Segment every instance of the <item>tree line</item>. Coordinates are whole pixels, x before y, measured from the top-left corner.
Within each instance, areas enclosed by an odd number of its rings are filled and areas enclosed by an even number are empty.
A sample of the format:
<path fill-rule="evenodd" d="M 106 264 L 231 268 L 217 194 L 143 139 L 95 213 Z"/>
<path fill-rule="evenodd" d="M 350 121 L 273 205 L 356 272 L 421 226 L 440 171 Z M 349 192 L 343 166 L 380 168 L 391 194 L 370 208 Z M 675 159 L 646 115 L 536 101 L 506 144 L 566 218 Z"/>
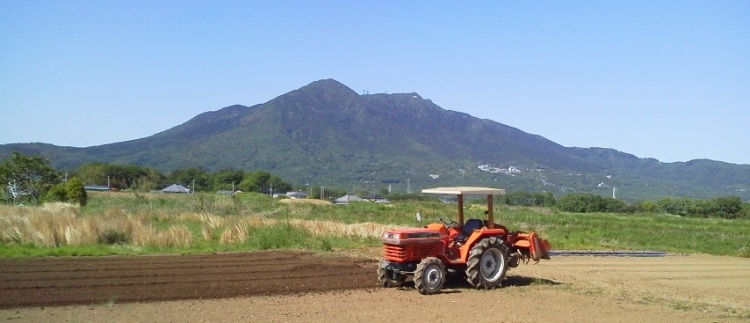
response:
<path fill-rule="evenodd" d="M 211 172 L 199 167 L 173 170 L 166 175 L 155 169 L 134 165 L 124 165 L 101 163 L 89 163 L 81 166 L 74 172 L 75 176 L 88 185 L 104 185 L 113 190 L 132 190 L 147 191 L 158 190 L 170 184 L 180 184 L 196 192 L 213 192 L 218 190 L 256 192 L 285 192 L 292 187 L 278 176 L 261 170 L 247 172 L 237 169 L 227 169 Z"/>
<path fill-rule="evenodd" d="M 721 197 L 709 199 L 700 199 L 676 197 L 671 197 L 632 203 L 627 203 L 623 201 L 590 193 L 571 193 L 556 198 L 550 193 L 539 193 L 513 192 L 500 197 L 500 202 L 506 205 L 523 206 L 536 206 L 553 207 L 564 212 L 587 213 L 629 213 L 644 212 L 669 214 L 690 217 L 700 217 L 707 218 L 711 217 L 728 219 L 743 218 L 750 218 L 750 204 L 742 202 L 740 198 L 736 196 Z"/>
<path fill-rule="evenodd" d="M 293 187 L 278 176 L 261 170 L 247 172 L 239 169 L 228 169 L 210 172 L 200 167 L 174 170 L 165 175 L 156 169 L 134 165 L 121 165 L 96 162 L 85 164 L 72 171 L 64 173 L 53 168 L 48 160 L 40 156 L 32 156 L 15 152 L 0 164 L 0 179 L 7 185 L 1 194 L 4 200 L 19 203 L 30 201 L 37 203 L 41 201 L 63 201 L 85 205 L 87 198 L 85 186 L 98 186 L 113 190 L 127 190 L 150 191 L 160 189 L 170 184 L 181 184 L 196 192 L 235 191 L 272 193 L 289 191 Z M 590 193 L 571 193 L 556 198 L 550 193 L 511 192 L 498 198 L 500 203 L 513 206 L 538 206 L 555 208 L 565 212 L 588 213 L 625 213 L 646 212 L 670 214 L 689 217 L 713 217 L 729 219 L 750 218 L 750 205 L 736 196 L 722 197 L 710 199 L 668 198 L 631 203 Z M 347 190 L 331 187 L 319 189 L 309 189 L 310 197 L 325 198 L 346 194 Z M 396 194 L 388 197 L 394 200 L 416 198 L 411 193 L 406 197 Z M 388 196 L 387 190 L 381 190 L 381 194 Z"/>
<path fill-rule="evenodd" d="M 180 184 L 198 192 L 214 192 L 218 190 L 256 192 L 285 192 L 291 189 L 291 185 L 283 181 L 280 177 L 261 170 L 247 172 L 236 169 L 229 169 L 212 172 L 199 168 L 180 169 L 172 171 L 166 175 L 155 169 L 134 165 L 121 165 L 96 162 L 85 164 L 74 170 L 67 172 L 58 171 L 52 167 L 50 161 L 41 156 L 27 155 L 15 152 L 0 164 L 0 179 L 6 186 L 2 193 L 3 199 L 7 201 L 13 200 L 17 203 L 49 201 L 61 201 L 78 203 L 82 205 L 86 204 L 87 195 L 85 190 L 86 186 L 96 186 L 110 190 L 129 190 L 148 191 L 157 190 L 171 184 Z"/>

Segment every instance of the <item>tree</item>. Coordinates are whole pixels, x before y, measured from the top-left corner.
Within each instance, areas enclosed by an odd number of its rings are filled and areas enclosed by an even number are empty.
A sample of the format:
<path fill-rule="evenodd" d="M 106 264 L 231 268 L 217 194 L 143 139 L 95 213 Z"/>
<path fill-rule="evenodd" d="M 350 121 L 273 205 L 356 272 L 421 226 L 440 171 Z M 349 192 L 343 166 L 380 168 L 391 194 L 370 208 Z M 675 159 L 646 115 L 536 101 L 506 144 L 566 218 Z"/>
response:
<path fill-rule="evenodd" d="M 77 203 L 81 206 L 85 206 L 87 203 L 87 194 L 85 190 L 84 186 L 82 182 L 76 178 L 72 178 L 66 182 L 65 189 L 66 187 L 66 193 L 68 201 L 73 203 Z"/>
<path fill-rule="evenodd" d="M 106 176 L 110 179 L 110 184 L 112 188 L 121 189 L 131 189 L 135 187 L 139 180 L 149 175 L 148 169 L 135 165 L 126 165 L 108 164 L 105 170 L 107 172 Z"/>
<path fill-rule="evenodd" d="M 109 185 L 110 188 L 123 190 L 137 188 L 143 190 L 157 189 L 164 183 L 164 176 L 160 172 L 156 170 L 135 165 L 121 165 L 96 162 L 82 165 L 74 172 L 81 181 L 90 185 Z"/>
<path fill-rule="evenodd" d="M 743 204 L 741 198 L 737 196 L 730 196 L 728 197 L 722 197 L 714 199 L 712 204 L 714 205 L 715 209 L 715 215 L 722 218 L 732 219 L 741 217 L 744 215 L 743 208 Z"/>
<path fill-rule="evenodd" d="M 738 218 L 743 216 L 743 205 L 741 199 L 735 196 L 731 196 L 727 197 L 723 197 L 707 200 L 701 200 L 693 201 L 693 203 L 689 210 L 688 215 L 699 217 L 716 217 L 730 219 Z"/>
<path fill-rule="evenodd" d="M 285 192 L 291 189 L 291 185 L 284 182 L 280 177 L 271 174 L 265 171 L 254 171 L 245 174 L 241 183 L 240 186 L 243 190 L 250 192 L 258 192 L 258 191 L 267 193 L 272 190 L 275 192 Z"/>
<path fill-rule="evenodd" d="M 107 185 L 108 176 L 111 176 L 109 169 L 109 165 L 105 163 L 96 162 L 98 163 L 90 163 L 84 164 L 79 167 L 74 172 L 76 177 L 88 185 L 95 186 L 95 185 L 102 186 Z"/>
<path fill-rule="evenodd" d="M 28 156 L 14 151 L 0 166 L 0 179 L 2 179 L 3 184 L 7 184 L 7 188 L 15 201 L 31 198 L 36 202 L 39 196 L 43 196 L 51 186 L 59 182 L 60 178 L 59 173 L 50 166 L 50 162 L 46 159 L 40 156 Z"/>
<path fill-rule="evenodd" d="M 692 205 L 692 203 L 690 200 L 683 198 L 663 198 L 656 201 L 656 203 L 658 210 L 664 213 L 683 216 L 687 216 Z"/>
<path fill-rule="evenodd" d="M 87 194 L 81 181 L 76 178 L 73 178 L 65 182 L 57 184 L 51 187 L 45 195 L 45 200 L 50 201 L 58 201 L 63 202 L 76 203 L 81 206 L 85 206 L 87 202 Z"/>
<path fill-rule="evenodd" d="M 619 212 L 631 212 L 627 204 L 619 200 L 607 198 L 598 195 L 586 193 L 571 193 L 563 196 L 556 201 L 557 208 L 563 211 L 582 213 L 603 212 L 608 212 L 612 213 Z"/>
<path fill-rule="evenodd" d="M 165 176 L 157 170 L 152 168 L 146 168 L 145 173 L 136 180 L 136 184 L 137 189 L 147 191 L 152 190 L 156 190 L 162 188 L 165 180 Z"/>
<path fill-rule="evenodd" d="M 513 192 L 502 196 L 501 199 L 502 202 L 508 205 L 525 206 L 545 206 L 549 207 L 555 205 L 555 199 L 553 195 L 549 192 L 539 193 L 530 193 L 520 191 L 522 192 Z"/>
<path fill-rule="evenodd" d="M 244 174 L 243 180 L 240 184 L 241 188 L 246 191 L 251 192 L 258 192 L 263 191 L 264 187 L 267 189 L 270 187 L 269 182 L 271 175 L 270 173 L 263 171 L 254 171 Z"/>
<path fill-rule="evenodd" d="M 655 212 L 657 209 L 657 204 L 653 201 L 645 201 L 640 204 L 640 211 L 645 212 Z"/>
<path fill-rule="evenodd" d="M 242 170 L 232 169 L 224 169 L 226 170 L 221 170 L 212 175 L 212 190 L 226 190 L 230 189 L 235 188 L 243 181 L 244 173 Z"/>
<path fill-rule="evenodd" d="M 587 212 L 588 206 L 588 194 L 575 193 L 573 194 L 567 194 L 557 199 L 556 207 L 562 211 L 581 213 Z"/>

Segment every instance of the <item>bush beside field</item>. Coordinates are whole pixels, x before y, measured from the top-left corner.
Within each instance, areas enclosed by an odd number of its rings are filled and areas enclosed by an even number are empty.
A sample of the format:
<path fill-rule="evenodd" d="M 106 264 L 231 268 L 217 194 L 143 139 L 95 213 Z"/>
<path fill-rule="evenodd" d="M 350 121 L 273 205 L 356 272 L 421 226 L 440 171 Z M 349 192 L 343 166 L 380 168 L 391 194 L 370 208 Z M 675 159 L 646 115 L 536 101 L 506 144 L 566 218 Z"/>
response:
<path fill-rule="evenodd" d="M 456 205 L 433 200 L 401 200 L 391 204 L 353 203 L 346 205 L 295 202 L 274 199 L 266 195 L 247 193 L 233 195 L 183 194 L 91 193 L 85 208 L 57 202 L 38 207 L 0 205 L 0 256 L 11 257 L 50 255 L 61 256 L 169 253 L 189 253 L 275 249 L 301 249 L 326 251 L 379 246 L 379 235 L 386 229 L 408 226 L 421 226 L 442 217 L 454 218 Z M 672 252 L 697 253 L 750 257 L 750 222 L 746 219 L 717 219 L 691 218 L 649 213 L 626 214 L 614 213 L 570 213 L 542 207 L 520 207 L 496 206 L 496 219 L 512 230 L 536 231 L 549 240 L 554 249 L 589 249 L 660 250 Z M 484 218 L 484 205 L 468 203 L 465 211 L 466 217 Z M 417 223 L 414 216 L 419 211 L 424 223 Z"/>

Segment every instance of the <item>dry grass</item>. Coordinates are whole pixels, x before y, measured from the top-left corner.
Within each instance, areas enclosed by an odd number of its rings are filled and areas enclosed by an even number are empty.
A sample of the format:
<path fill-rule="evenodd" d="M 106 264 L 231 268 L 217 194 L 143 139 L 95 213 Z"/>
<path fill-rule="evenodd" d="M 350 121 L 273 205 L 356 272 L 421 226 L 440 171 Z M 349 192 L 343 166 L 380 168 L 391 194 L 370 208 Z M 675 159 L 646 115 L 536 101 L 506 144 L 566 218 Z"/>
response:
<path fill-rule="evenodd" d="M 222 245 L 223 244 L 244 243 L 249 235 L 249 224 L 237 221 L 233 225 L 229 227 L 223 232 L 219 241 Z"/>
<path fill-rule="evenodd" d="M 45 246 L 57 246 L 71 243 L 87 243 L 86 237 L 91 227 L 88 223 L 79 223 L 76 219 L 80 210 L 75 206 L 62 203 L 53 203 L 39 208 L 27 207 L 4 206 L 0 207 L 0 240 L 4 242 L 30 243 Z"/>
<path fill-rule="evenodd" d="M 379 237 L 383 231 L 394 227 L 370 222 L 350 224 L 332 221 L 295 219 L 283 220 L 275 217 L 280 211 L 261 212 L 251 216 L 238 215 L 222 216 L 189 212 L 175 215 L 149 212 L 144 210 L 129 212 L 116 208 L 104 209 L 101 214 L 91 215 L 82 215 L 78 206 L 62 203 L 53 203 L 37 208 L 30 207 L 0 206 L 0 243 L 15 243 L 54 247 L 67 245 L 76 246 L 103 244 L 121 244 L 136 247 L 183 248 L 194 246 L 197 241 L 217 242 L 223 245 L 244 243 L 252 233 L 253 228 L 272 226 L 285 223 L 297 228 L 305 230 L 318 237 L 326 236 L 368 238 Z M 288 200 L 295 201 L 293 205 L 310 205 L 308 201 L 317 200 Z M 199 225 L 196 235 L 191 233 L 188 223 Z M 171 223 L 158 229 L 155 221 Z M 312 202 L 317 205 L 330 204 L 324 201 Z"/>
<path fill-rule="evenodd" d="M 64 245 L 79 246 L 106 243 L 114 243 L 131 244 L 135 246 L 178 247 L 186 247 L 191 245 L 194 239 L 189 230 L 183 225 L 174 225 L 164 230 L 158 231 L 153 227 L 151 217 L 146 213 L 127 214 L 117 209 L 107 209 L 103 214 L 95 216 L 81 216 L 79 208 L 73 205 L 61 203 L 52 203 L 39 208 L 4 206 L 0 207 L 0 241 L 7 243 L 14 243 L 31 244 L 41 246 L 60 246 Z"/>
<path fill-rule="evenodd" d="M 278 202 L 283 203 L 289 205 L 311 205 L 328 206 L 333 205 L 331 202 L 322 200 L 314 199 L 283 199 Z"/>
<path fill-rule="evenodd" d="M 362 223 L 346 224 L 346 223 L 330 221 L 316 220 L 291 219 L 287 222 L 293 226 L 304 229 L 308 231 L 315 236 L 345 236 L 363 238 L 376 238 L 381 236 L 383 231 L 394 228 L 396 226 L 368 222 Z M 266 223 L 271 224 L 284 222 L 281 220 L 269 219 Z"/>

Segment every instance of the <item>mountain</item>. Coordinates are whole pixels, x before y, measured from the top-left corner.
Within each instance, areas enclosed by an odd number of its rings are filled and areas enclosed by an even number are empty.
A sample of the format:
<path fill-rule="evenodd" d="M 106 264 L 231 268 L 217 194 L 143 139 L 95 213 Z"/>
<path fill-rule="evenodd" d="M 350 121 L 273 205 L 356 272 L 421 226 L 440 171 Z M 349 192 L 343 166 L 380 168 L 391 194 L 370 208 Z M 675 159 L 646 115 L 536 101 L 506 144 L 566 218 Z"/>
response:
<path fill-rule="evenodd" d="M 6 158 L 13 150 L 28 154 L 41 154 L 49 158 L 57 169 L 72 169 L 84 163 L 96 161 L 147 166 L 166 171 L 182 168 L 199 167 L 209 170 L 236 168 L 247 170 L 263 169 L 279 175 L 292 184 L 370 189 L 389 187 L 398 190 L 417 190 L 426 186 L 469 184 L 499 186 L 512 190 L 564 192 L 593 192 L 610 196 L 614 190 L 620 199 L 648 199 L 664 196 L 712 197 L 734 195 L 750 201 L 750 165 L 737 165 L 708 160 L 695 160 L 683 163 L 662 163 L 654 159 L 645 159 L 612 149 L 565 147 L 547 139 L 494 121 L 477 118 L 467 114 L 444 109 L 415 93 L 360 95 L 334 79 L 317 81 L 256 106 L 236 105 L 201 114 L 182 124 L 149 137 L 128 141 L 84 148 L 62 147 L 42 143 L 0 145 L 0 158 Z"/>

